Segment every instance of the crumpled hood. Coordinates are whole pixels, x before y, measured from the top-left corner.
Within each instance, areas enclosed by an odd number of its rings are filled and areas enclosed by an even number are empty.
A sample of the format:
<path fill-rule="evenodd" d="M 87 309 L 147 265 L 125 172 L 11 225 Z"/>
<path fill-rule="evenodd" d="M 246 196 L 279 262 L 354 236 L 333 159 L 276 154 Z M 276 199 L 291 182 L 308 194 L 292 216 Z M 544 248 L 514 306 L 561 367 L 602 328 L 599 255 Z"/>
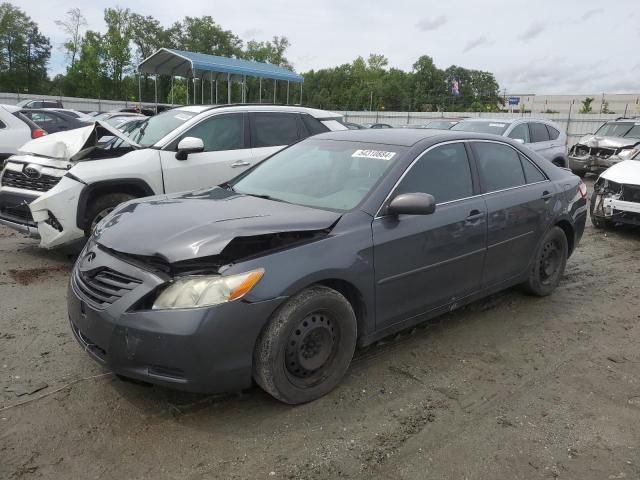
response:
<path fill-rule="evenodd" d="M 101 121 L 97 121 L 92 125 L 76 129 L 51 134 L 26 142 L 19 150 L 20 153 L 45 157 L 54 159 L 74 162 L 80 160 L 91 152 L 97 145 L 99 139 L 106 135 L 117 136 L 136 148 L 140 147 L 121 132 L 113 127 Z"/>
<path fill-rule="evenodd" d="M 616 183 L 632 185 L 640 185 L 640 160 L 625 160 L 614 165 L 601 174 L 601 177 Z"/>
<path fill-rule="evenodd" d="M 157 196 L 128 202 L 113 212 L 95 233 L 94 239 L 103 246 L 125 254 L 162 257 L 171 263 L 186 260 L 220 254 L 233 239 L 239 237 L 248 237 L 273 233 L 299 232 L 328 229 L 341 217 L 340 213 L 306 207 L 239 194 L 217 187 L 216 188 L 180 194 Z"/>
<path fill-rule="evenodd" d="M 607 148 L 616 149 L 624 147 L 631 147 L 640 142 L 640 140 L 631 138 L 612 137 L 604 136 L 591 135 L 582 136 L 578 143 L 591 148 Z"/>

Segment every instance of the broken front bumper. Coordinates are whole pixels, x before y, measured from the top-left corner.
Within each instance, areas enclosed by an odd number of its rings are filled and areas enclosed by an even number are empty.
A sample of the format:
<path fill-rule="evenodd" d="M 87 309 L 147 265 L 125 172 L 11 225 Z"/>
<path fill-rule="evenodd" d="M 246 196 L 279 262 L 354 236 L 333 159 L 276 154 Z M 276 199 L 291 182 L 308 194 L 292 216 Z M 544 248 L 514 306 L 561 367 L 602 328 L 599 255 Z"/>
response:
<path fill-rule="evenodd" d="M 39 238 L 39 233 L 35 222 L 30 212 L 29 205 L 38 196 L 27 195 L 20 193 L 2 191 L 0 194 L 0 224 L 8 227 L 33 238 Z"/>
<path fill-rule="evenodd" d="M 593 155 L 586 155 L 582 156 L 568 155 L 568 167 L 573 171 L 579 171 L 596 173 L 600 173 L 621 161 L 618 157 L 613 156 L 606 158 L 600 157 Z"/>

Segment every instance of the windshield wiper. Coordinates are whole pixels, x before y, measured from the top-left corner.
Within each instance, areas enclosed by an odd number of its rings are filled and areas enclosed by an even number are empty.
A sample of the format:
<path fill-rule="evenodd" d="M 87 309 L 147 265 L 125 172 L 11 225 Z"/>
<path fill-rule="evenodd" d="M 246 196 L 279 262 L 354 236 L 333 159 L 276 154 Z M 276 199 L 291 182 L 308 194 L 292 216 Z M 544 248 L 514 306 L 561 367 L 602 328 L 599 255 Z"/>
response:
<path fill-rule="evenodd" d="M 225 182 L 219 185 L 222 188 L 232 192 L 235 192 L 235 190 L 232 185 L 228 182 Z"/>

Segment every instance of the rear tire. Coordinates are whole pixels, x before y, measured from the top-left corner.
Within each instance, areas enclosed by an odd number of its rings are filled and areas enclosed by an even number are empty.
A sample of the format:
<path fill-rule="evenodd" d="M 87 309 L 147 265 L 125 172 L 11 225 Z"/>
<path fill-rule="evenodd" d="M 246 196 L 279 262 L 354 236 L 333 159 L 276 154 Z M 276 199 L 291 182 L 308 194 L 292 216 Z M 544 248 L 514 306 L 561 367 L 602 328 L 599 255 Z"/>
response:
<path fill-rule="evenodd" d="M 299 404 L 315 400 L 328 393 L 340 383 L 349 366 L 355 350 L 357 335 L 357 326 L 355 314 L 349 302 L 339 292 L 324 286 L 317 285 L 306 289 L 294 296 L 277 310 L 259 336 L 254 352 L 253 377 L 261 388 L 280 401 L 290 404 Z"/>
<path fill-rule="evenodd" d="M 101 220 L 117 206 L 136 197 L 132 195 L 124 193 L 109 193 L 98 197 L 91 201 L 86 212 L 85 237 L 89 237 L 93 231 L 97 223 Z"/>
<path fill-rule="evenodd" d="M 537 296 L 546 296 L 552 293 L 559 283 L 565 269 L 568 256 L 568 243 L 567 238 L 564 232 L 560 227 L 553 226 L 545 235 L 537 251 L 529 273 L 529 277 L 524 284 L 525 289 L 530 293 Z"/>

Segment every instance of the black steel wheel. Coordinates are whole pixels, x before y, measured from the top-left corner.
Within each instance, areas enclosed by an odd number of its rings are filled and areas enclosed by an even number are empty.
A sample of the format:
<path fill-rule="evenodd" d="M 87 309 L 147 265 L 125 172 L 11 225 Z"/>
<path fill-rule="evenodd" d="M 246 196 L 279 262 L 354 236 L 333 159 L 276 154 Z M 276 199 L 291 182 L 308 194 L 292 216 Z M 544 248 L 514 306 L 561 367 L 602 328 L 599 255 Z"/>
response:
<path fill-rule="evenodd" d="M 293 297 L 276 311 L 262 332 L 257 342 L 254 354 L 254 378 L 263 389 L 276 398 L 286 403 L 297 404 L 314 400 L 333 390 L 340 382 L 347 370 L 355 350 L 357 334 L 356 318 L 350 303 L 339 292 L 324 286 L 317 285 L 306 289 Z"/>
<path fill-rule="evenodd" d="M 524 284 L 525 288 L 531 293 L 538 296 L 545 296 L 551 294 L 559 283 L 565 269 L 568 256 L 568 242 L 565 232 L 559 227 L 553 226 L 546 234 L 542 240 L 531 265 L 528 279 Z"/>

